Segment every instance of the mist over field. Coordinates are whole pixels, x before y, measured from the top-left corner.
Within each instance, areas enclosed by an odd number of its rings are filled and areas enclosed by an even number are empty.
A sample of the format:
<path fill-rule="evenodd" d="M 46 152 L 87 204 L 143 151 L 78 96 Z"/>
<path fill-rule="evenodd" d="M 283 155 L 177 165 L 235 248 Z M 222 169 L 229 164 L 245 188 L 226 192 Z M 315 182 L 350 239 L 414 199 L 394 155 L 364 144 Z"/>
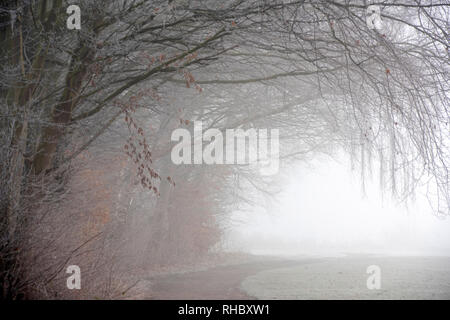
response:
<path fill-rule="evenodd" d="M 227 237 L 230 250 L 241 248 L 255 254 L 283 255 L 293 256 L 302 254 L 332 256 L 350 253 L 364 253 L 396 255 L 450 256 L 450 220 L 433 214 L 429 201 L 434 196 L 422 187 L 414 199 L 407 203 L 394 200 L 380 190 L 379 181 L 374 177 L 365 183 L 364 189 L 358 172 L 351 172 L 349 162 L 343 157 L 337 160 L 329 157 L 323 157 L 310 163 L 298 165 L 283 177 L 283 187 L 281 192 L 268 200 L 264 205 L 234 212 L 231 218 L 233 226 Z"/>

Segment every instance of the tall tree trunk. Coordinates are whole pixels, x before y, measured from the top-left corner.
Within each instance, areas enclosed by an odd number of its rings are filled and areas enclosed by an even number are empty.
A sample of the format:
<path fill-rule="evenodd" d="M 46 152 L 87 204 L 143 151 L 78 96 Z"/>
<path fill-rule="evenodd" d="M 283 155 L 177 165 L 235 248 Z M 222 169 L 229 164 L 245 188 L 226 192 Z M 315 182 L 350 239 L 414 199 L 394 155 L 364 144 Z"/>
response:
<path fill-rule="evenodd" d="M 168 262 L 168 242 L 170 229 L 169 220 L 169 212 L 170 198 L 173 187 L 165 177 L 172 176 L 175 168 L 171 161 L 169 156 L 164 162 L 162 169 L 161 167 L 160 175 L 162 178 L 159 188 L 159 193 L 160 195 L 151 218 L 150 250 L 150 262 L 153 264 L 164 264 Z"/>
<path fill-rule="evenodd" d="M 172 178 L 176 168 L 174 164 L 172 163 L 170 154 L 167 154 L 161 159 L 162 163 L 159 173 L 161 180 L 159 187 L 159 196 L 153 213 L 150 220 L 151 224 L 150 229 L 150 237 L 147 252 L 149 254 L 150 264 L 163 264 L 167 263 L 168 254 L 167 250 L 168 246 L 167 243 L 169 236 L 170 229 L 169 210 L 170 198 L 173 186 L 167 179 L 168 176 Z M 162 139 L 163 140 L 161 144 L 169 144 L 172 142 L 167 138 L 171 136 L 170 132 L 179 125 L 177 119 L 169 115 L 162 123 L 157 133 L 156 134 L 155 145 L 159 145 L 158 140 Z"/>
<path fill-rule="evenodd" d="M 25 118 L 22 124 L 17 126 L 14 139 L 14 144 L 16 147 L 12 155 L 10 165 L 10 186 L 7 210 L 7 226 L 9 239 L 13 239 L 14 234 L 16 230 L 16 226 L 18 217 L 18 208 L 20 205 L 21 191 L 21 187 L 23 179 L 24 161 L 24 154 L 26 149 L 26 145 L 28 132 L 28 120 Z"/>
<path fill-rule="evenodd" d="M 36 155 L 33 162 L 34 173 L 38 175 L 44 172 L 51 167 L 56 151 L 56 149 L 63 136 L 65 128 L 70 122 L 72 117 L 72 112 L 77 100 L 84 78 L 87 73 L 89 64 L 92 60 L 94 55 L 94 50 L 82 41 L 79 47 L 75 52 L 72 58 L 69 71 L 66 77 L 66 85 L 59 103 L 55 107 L 52 112 L 51 124 L 45 127 L 38 146 Z"/>

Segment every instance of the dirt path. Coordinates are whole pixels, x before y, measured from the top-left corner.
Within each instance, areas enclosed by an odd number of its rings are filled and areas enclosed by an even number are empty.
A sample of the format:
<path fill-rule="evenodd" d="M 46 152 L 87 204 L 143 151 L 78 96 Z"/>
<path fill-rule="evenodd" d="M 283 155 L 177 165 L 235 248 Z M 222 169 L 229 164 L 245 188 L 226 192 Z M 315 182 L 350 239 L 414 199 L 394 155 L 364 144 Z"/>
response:
<path fill-rule="evenodd" d="M 388 299 L 450 299 L 450 280 L 448 272 L 450 268 L 450 257 L 394 256 L 360 255 L 348 255 L 344 257 L 314 258 L 299 257 L 294 259 L 271 258 L 259 256 L 254 260 L 246 260 L 242 263 L 212 268 L 207 270 L 180 274 L 162 275 L 147 279 L 149 285 L 145 287 L 145 299 L 175 299 L 188 300 L 215 299 L 222 300 L 243 299 Z M 368 290 L 367 285 L 367 266 L 375 265 L 380 267 L 381 287 L 376 290 Z"/>
<path fill-rule="evenodd" d="M 248 296 L 240 290 L 241 283 L 244 279 L 261 271 L 284 267 L 301 265 L 318 262 L 318 259 L 306 259 L 304 260 L 266 260 L 250 262 L 241 264 L 217 267 L 208 270 L 181 274 L 176 274 L 160 276 L 149 279 L 151 284 L 151 292 L 147 299 L 214 299 L 254 299 L 254 297 Z"/>

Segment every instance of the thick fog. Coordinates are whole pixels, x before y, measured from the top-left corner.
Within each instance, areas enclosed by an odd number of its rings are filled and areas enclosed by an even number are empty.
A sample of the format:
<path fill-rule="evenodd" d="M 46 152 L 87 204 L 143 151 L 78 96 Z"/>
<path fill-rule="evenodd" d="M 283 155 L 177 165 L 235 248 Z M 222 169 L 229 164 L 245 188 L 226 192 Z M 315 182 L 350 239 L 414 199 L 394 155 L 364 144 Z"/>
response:
<path fill-rule="evenodd" d="M 365 189 L 362 188 L 362 182 L 358 172 L 351 171 L 349 163 L 343 156 L 338 160 L 328 157 L 322 157 L 311 162 L 296 165 L 284 174 L 284 188 L 274 199 L 267 199 L 264 206 L 244 211 L 234 211 L 232 218 L 232 227 L 228 234 L 228 245 L 233 249 L 242 249 L 255 254 L 294 255 L 308 254 L 313 255 L 332 255 L 350 253 L 364 253 L 410 255 L 450 255 L 450 219 L 436 216 L 430 208 L 429 199 L 432 195 L 423 187 L 417 193 L 414 200 L 407 203 L 393 200 L 389 192 L 381 192 L 376 174 L 370 179 L 364 181 Z"/>
<path fill-rule="evenodd" d="M 148 0 L 70 1 L 8 0 L 0 2 L 0 299 L 185 299 L 360 298 L 362 293 L 368 298 L 450 298 L 450 199 L 449 182 L 450 152 L 449 1 L 371 1 L 221 0 Z M 367 267 L 376 265 L 383 270 L 383 291 L 371 294 L 365 280 Z M 302 267 L 323 260 L 313 277 Z M 325 279 L 330 270 L 341 277 L 337 281 Z M 410 292 L 411 273 L 417 286 Z"/>

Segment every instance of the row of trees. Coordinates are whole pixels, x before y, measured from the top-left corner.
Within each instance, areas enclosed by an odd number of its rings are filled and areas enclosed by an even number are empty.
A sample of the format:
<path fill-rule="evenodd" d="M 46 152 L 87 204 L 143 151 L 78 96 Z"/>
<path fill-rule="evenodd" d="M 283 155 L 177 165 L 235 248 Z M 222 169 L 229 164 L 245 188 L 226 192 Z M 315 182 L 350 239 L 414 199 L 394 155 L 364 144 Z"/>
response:
<path fill-rule="evenodd" d="M 173 264 L 181 260 L 191 261 L 204 254 L 220 240 L 221 217 L 241 202 L 252 201 L 242 193 L 249 187 L 264 193 L 273 191 L 273 180 L 259 176 L 246 166 L 174 166 L 170 160 L 171 132 L 178 127 L 192 128 L 193 121 L 200 120 L 208 126 L 224 130 L 228 128 L 279 128 L 281 135 L 281 158 L 284 165 L 313 156 L 317 152 L 329 152 L 343 147 L 356 161 L 364 177 L 373 163 L 379 162 L 382 185 L 401 198 L 412 194 L 417 185 L 426 179 L 435 192 L 435 212 L 448 215 L 449 104 L 448 97 L 448 3 L 432 1 L 410 2 L 386 1 L 380 4 L 382 24 L 380 29 L 370 29 L 366 22 L 368 3 L 343 1 L 282 1 L 243 0 L 153 1 L 144 0 L 78 1 L 81 12 L 81 30 L 68 30 L 66 24 L 68 2 L 61 0 L 11 0 L 1 2 L 0 9 L 0 105 L 1 173 L 0 202 L 0 280 L 3 297 L 54 297 L 64 291 L 64 267 L 70 262 L 78 264 L 92 276 L 90 296 L 113 297 L 129 285 L 117 278 L 131 269 Z"/>

